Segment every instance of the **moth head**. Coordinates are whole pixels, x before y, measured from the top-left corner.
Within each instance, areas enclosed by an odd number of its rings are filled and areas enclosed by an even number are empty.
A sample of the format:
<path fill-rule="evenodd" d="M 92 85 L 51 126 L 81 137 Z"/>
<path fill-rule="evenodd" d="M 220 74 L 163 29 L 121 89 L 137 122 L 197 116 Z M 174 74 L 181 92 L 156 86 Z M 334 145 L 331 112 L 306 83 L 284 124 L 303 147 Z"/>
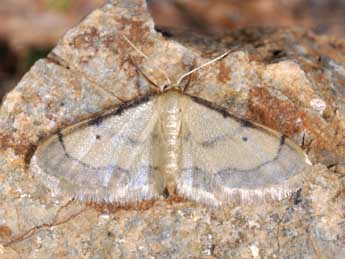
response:
<path fill-rule="evenodd" d="M 139 72 L 145 77 L 147 81 L 157 89 L 161 93 L 165 92 L 171 89 L 184 92 L 188 87 L 190 83 L 190 76 L 203 68 L 212 64 L 224 58 L 234 51 L 236 49 L 229 50 L 217 57 L 199 66 L 180 76 L 178 80 L 174 82 L 170 79 L 168 73 L 159 67 L 152 61 L 151 61 L 149 57 L 139 49 L 124 35 L 122 35 L 123 39 L 138 53 L 148 61 L 150 65 L 159 71 L 166 78 L 166 82 L 162 85 L 158 85 L 152 80 L 142 71 L 138 65 L 137 66 L 130 56 L 130 59 Z M 186 84 L 182 87 L 182 82 L 189 78 Z"/>
<path fill-rule="evenodd" d="M 185 91 L 188 87 L 191 81 L 189 76 L 189 80 L 186 83 L 178 82 L 167 84 L 162 85 L 164 86 L 159 87 L 159 92 L 162 93 L 172 90 L 180 92 L 185 92 Z"/>
<path fill-rule="evenodd" d="M 169 90 L 173 90 L 183 92 L 185 92 L 189 86 L 192 80 L 191 81 L 191 76 L 197 72 L 205 67 L 210 65 L 224 58 L 232 52 L 232 50 L 229 50 L 221 55 L 197 67 L 184 74 L 181 75 L 176 82 L 172 82 L 169 77 L 167 73 L 163 70 L 159 68 L 157 69 L 160 71 L 165 75 L 166 79 L 166 83 L 161 86 L 159 86 L 146 76 L 144 75 L 145 78 L 154 86 L 158 89 L 160 93 L 163 93 Z M 183 84 L 184 80 L 185 81 L 187 82 Z"/>
<path fill-rule="evenodd" d="M 142 75 L 149 83 L 155 90 L 158 93 L 163 93 L 172 90 L 176 91 L 183 92 L 187 89 L 190 84 L 191 80 L 191 74 L 187 77 L 189 78 L 184 77 L 184 75 L 179 78 L 176 82 L 172 82 L 166 72 L 166 79 L 164 83 L 160 85 L 161 84 L 158 84 L 148 76 L 139 68 L 137 68 L 138 70 Z"/>

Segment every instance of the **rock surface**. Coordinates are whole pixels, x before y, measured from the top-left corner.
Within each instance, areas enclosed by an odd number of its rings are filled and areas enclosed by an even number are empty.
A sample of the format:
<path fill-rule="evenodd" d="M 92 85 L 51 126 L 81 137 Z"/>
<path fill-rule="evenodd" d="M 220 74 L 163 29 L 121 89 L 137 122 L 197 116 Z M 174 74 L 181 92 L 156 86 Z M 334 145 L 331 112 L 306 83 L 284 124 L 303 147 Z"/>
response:
<path fill-rule="evenodd" d="M 37 62 L 12 92 L 4 100 L 0 112 L 0 258 L 244 258 L 344 258 L 345 248 L 345 42 L 318 36 L 296 29 L 250 28 L 217 37 L 209 38 L 186 32 L 158 33 L 155 29 L 144 0 L 113 0 L 103 7 L 94 11 L 80 24 L 65 35 L 47 58 Z M 154 91 L 132 63 L 140 66 L 151 80 L 160 86 L 166 82 L 165 74 L 151 65 L 151 60 L 175 82 L 181 75 L 223 53 L 229 49 L 235 50 L 224 59 L 195 73 L 187 90 L 189 94 L 199 96 L 223 107 L 230 111 L 284 133 L 300 144 L 308 154 L 314 165 L 309 173 L 301 179 L 301 188 L 290 197 L 281 201 L 267 201 L 248 203 L 235 202 L 227 207 L 216 210 L 176 198 L 166 199 L 120 208 L 114 205 L 86 204 L 68 200 L 62 195 L 56 196 L 28 171 L 28 164 L 35 148 L 41 140 L 62 128 L 98 114 L 123 102 Z M 125 36 L 150 58 L 145 60 L 124 40 Z"/>
<path fill-rule="evenodd" d="M 248 0 L 244 1 L 230 0 L 214 0 L 210 1 L 190 0 L 149 0 L 156 23 L 167 26 L 187 27 L 196 30 L 211 33 L 216 31 L 229 30 L 233 30 L 244 27 L 257 25 L 264 26 L 301 26 L 322 34 L 326 33 L 345 37 L 344 25 L 345 19 L 345 2 L 342 0 L 297 0 L 293 1 L 277 0 Z"/>

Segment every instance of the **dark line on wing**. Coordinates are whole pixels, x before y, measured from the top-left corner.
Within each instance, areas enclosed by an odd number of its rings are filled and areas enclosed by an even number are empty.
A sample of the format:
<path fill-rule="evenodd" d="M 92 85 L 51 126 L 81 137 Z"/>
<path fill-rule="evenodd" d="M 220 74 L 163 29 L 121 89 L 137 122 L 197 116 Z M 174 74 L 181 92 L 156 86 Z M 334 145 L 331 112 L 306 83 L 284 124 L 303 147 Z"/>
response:
<path fill-rule="evenodd" d="M 213 176 L 209 177 L 208 178 L 209 174 L 206 171 L 201 169 L 200 167 L 195 166 L 193 167 L 180 169 L 182 174 L 185 170 L 188 173 L 192 173 L 193 178 L 192 185 L 190 186 L 196 187 L 200 187 L 200 185 L 204 185 L 204 187 L 208 187 L 209 190 L 206 190 L 206 192 L 210 193 L 213 186 Z"/>
<path fill-rule="evenodd" d="M 150 95 L 142 96 L 140 97 L 130 101 L 120 104 L 117 109 L 109 113 L 107 113 L 93 119 L 92 119 L 85 124 L 84 127 L 80 127 L 83 128 L 89 126 L 94 126 L 94 125 L 98 127 L 104 120 L 112 116 L 115 116 L 120 115 L 125 111 L 129 109 L 133 108 L 139 105 L 147 102 L 151 100 L 154 95 L 152 94 L 148 94 Z"/>
<path fill-rule="evenodd" d="M 237 118 L 239 122 L 240 122 L 242 127 L 253 128 L 257 128 L 253 123 L 247 120 L 243 119 Z M 232 117 L 235 118 L 235 116 Z"/>
<path fill-rule="evenodd" d="M 286 137 L 284 135 L 282 136 L 281 137 L 279 147 L 277 153 L 273 159 L 266 161 L 262 163 L 257 166 L 250 169 L 246 169 L 232 168 L 231 167 L 227 168 L 221 170 L 216 173 L 217 175 L 223 172 L 232 171 L 246 173 L 244 172 L 249 172 L 260 169 L 262 167 L 268 164 L 278 160 L 279 157 L 283 147 L 284 146 Z M 193 169 L 201 170 L 200 168 L 196 167 L 193 167 L 189 168 L 184 168 L 180 171 L 185 171 Z"/>
<path fill-rule="evenodd" d="M 261 130 L 265 132 L 267 134 L 271 136 L 278 137 L 283 135 L 275 130 L 271 130 L 263 125 L 261 126 L 259 123 L 257 124 L 240 116 L 227 111 L 226 109 L 218 105 L 206 100 L 196 96 L 189 95 L 185 93 L 184 94 L 188 96 L 192 99 L 192 100 L 201 105 L 202 105 L 219 113 L 225 118 L 231 118 L 238 122 L 241 126 L 241 128 L 245 128 Z M 285 140 L 286 136 L 283 136 L 283 139 L 280 140 L 285 144 Z"/>
<path fill-rule="evenodd" d="M 150 94 L 148 95 L 139 97 L 139 98 L 120 104 L 118 108 L 115 110 L 90 120 L 86 123 L 74 129 L 73 131 L 83 129 L 89 126 L 94 126 L 94 125 L 98 127 L 104 120 L 110 117 L 120 115 L 125 111 L 147 102 L 151 100 L 154 94 Z M 80 164 L 80 165 L 92 170 L 105 170 L 112 169 L 118 171 L 125 172 L 123 173 L 128 173 L 129 171 L 120 167 L 113 165 L 108 166 L 104 167 L 94 167 L 90 165 L 83 162 L 76 158 L 71 156 L 66 149 L 64 141 L 64 136 L 60 129 L 57 133 L 58 140 L 62 147 L 67 158 Z M 135 144 L 138 142 L 129 138 L 128 140 L 130 144 Z"/>
<path fill-rule="evenodd" d="M 250 120 L 243 119 L 232 114 L 227 111 L 222 107 L 208 101 L 195 96 L 188 95 L 191 99 L 197 103 L 215 111 L 219 113 L 225 118 L 229 117 L 235 120 L 241 124 L 243 126 L 241 127 L 254 128 L 258 128 L 255 124 L 249 121 Z"/>
<path fill-rule="evenodd" d="M 57 133 L 59 143 L 60 143 L 63 149 L 65 156 L 69 159 L 76 162 L 82 166 L 86 167 L 87 169 L 96 170 L 107 170 L 111 169 L 122 172 L 123 173 L 128 173 L 129 171 L 120 167 L 114 165 L 110 165 L 105 167 L 94 167 L 79 160 L 80 159 L 75 158 L 69 154 L 68 155 L 64 141 L 64 137 L 60 130 Z"/>
<path fill-rule="evenodd" d="M 239 129 L 244 128 L 248 128 L 257 129 L 260 127 L 258 127 L 253 123 L 249 121 L 236 116 L 235 115 L 230 113 L 223 108 L 215 104 L 208 101 L 195 96 L 188 95 L 192 100 L 201 105 L 206 107 L 219 113 L 225 118 L 231 118 L 238 122 L 241 126 Z M 222 136 L 217 136 L 214 138 L 210 140 L 208 140 L 197 144 L 201 144 L 204 147 L 208 148 L 214 146 L 217 142 L 219 140 L 226 137 L 226 135 L 220 135 Z M 232 138 L 237 133 L 237 129 L 231 137 Z"/>
<path fill-rule="evenodd" d="M 285 144 L 286 138 L 286 136 L 284 135 L 281 136 L 280 147 L 281 147 Z"/>
<path fill-rule="evenodd" d="M 217 136 L 209 140 L 201 142 L 202 143 L 196 142 L 196 143 L 200 145 L 200 144 L 204 147 L 206 148 L 213 147 L 218 141 L 223 140 L 226 138 L 230 138 L 232 141 L 236 134 L 238 134 L 243 128 L 243 126 L 241 126 L 234 130 L 234 131 L 231 135 L 229 134 L 225 134 Z M 248 137 L 243 136 L 242 139 L 245 143 L 246 142 L 248 141 Z"/>
<path fill-rule="evenodd" d="M 64 151 L 66 151 L 65 144 L 64 145 L 63 135 L 61 131 L 59 130 L 57 133 L 58 139 Z"/>
<path fill-rule="evenodd" d="M 244 172 L 248 172 L 253 171 L 259 169 L 264 166 L 268 164 L 278 160 L 279 157 L 283 147 L 285 143 L 285 138 L 287 138 L 283 135 L 282 135 L 280 140 L 279 147 L 277 153 L 273 159 L 266 161 L 253 168 L 249 169 L 230 168 L 223 169 L 218 172 L 217 174 L 224 171 L 231 171 Z"/>

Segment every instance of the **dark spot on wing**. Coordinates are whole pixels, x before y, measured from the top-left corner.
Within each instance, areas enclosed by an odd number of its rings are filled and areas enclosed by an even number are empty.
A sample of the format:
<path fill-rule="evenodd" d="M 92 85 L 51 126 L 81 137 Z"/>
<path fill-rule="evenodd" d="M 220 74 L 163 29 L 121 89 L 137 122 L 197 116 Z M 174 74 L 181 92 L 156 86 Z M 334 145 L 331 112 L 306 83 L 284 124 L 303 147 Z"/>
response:
<path fill-rule="evenodd" d="M 99 127 L 103 122 L 105 118 L 106 117 L 101 116 L 99 117 L 98 117 L 89 121 L 88 124 L 88 126 L 94 126 Z"/>
<path fill-rule="evenodd" d="M 201 143 L 202 146 L 207 148 L 208 147 L 212 147 L 218 143 L 220 141 L 225 139 L 225 135 L 219 135 L 221 136 L 217 136 L 209 140 L 205 141 Z"/>
<path fill-rule="evenodd" d="M 243 135 L 242 139 L 245 143 L 246 142 L 248 141 L 248 137 L 244 136 Z"/>
<path fill-rule="evenodd" d="M 245 128 L 254 128 L 255 126 L 252 122 L 245 120 L 241 120 L 241 126 Z"/>
<path fill-rule="evenodd" d="M 130 137 L 128 137 L 127 140 L 128 143 L 133 146 L 139 145 L 141 142 L 140 141 Z"/>
<path fill-rule="evenodd" d="M 100 140 L 101 138 L 101 136 L 99 135 L 97 135 L 95 136 L 97 140 Z"/>

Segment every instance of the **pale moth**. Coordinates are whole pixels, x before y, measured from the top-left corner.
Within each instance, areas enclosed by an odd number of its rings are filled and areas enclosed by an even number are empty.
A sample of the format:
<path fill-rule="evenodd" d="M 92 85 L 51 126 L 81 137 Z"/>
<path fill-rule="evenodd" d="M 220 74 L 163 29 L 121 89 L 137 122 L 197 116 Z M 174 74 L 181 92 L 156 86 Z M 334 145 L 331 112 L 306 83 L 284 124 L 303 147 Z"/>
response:
<path fill-rule="evenodd" d="M 279 133 L 260 125 L 242 119 L 202 99 L 186 95 L 180 85 L 183 79 L 205 66 L 217 61 L 226 56 L 228 52 L 223 55 L 181 76 L 177 83 L 172 83 L 167 75 L 167 85 L 157 86 L 157 94 L 142 97 L 122 105 L 117 109 L 106 113 L 97 118 L 82 122 L 62 130 L 39 145 L 30 163 L 31 170 L 40 176 L 49 187 L 56 191 L 61 191 L 80 200 L 87 201 L 124 204 L 159 198 L 162 194 L 177 195 L 212 206 L 218 206 L 228 203 L 237 194 L 243 199 L 269 194 L 277 198 L 285 197 L 291 191 L 288 186 L 289 180 L 302 172 L 308 163 L 306 156 L 300 147 Z M 144 57 L 143 53 L 126 38 L 124 39 Z"/>

